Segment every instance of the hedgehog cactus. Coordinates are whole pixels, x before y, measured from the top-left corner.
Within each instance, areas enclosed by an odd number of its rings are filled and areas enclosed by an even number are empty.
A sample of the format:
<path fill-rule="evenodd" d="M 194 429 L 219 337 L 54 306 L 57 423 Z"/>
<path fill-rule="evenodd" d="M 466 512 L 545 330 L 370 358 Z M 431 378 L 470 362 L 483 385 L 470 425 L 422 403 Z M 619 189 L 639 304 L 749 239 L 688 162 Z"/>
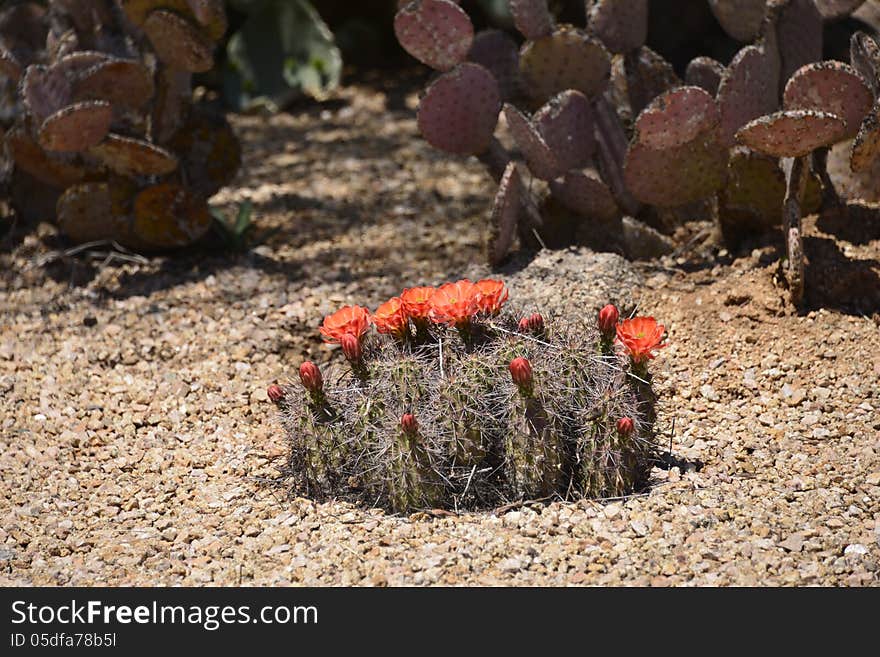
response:
<path fill-rule="evenodd" d="M 240 162 L 239 144 L 226 120 L 191 104 L 191 75 L 213 67 L 213 47 L 227 29 L 222 0 L 91 0 L 84 2 L 50 0 L 47 10 L 33 3 L 16 4 L 0 13 L 0 79 L 17 86 L 18 92 L 3 143 L 14 165 L 11 194 L 21 214 L 33 213 L 28 198 L 38 190 L 42 198 L 57 199 L 55 213 L 61 230 L 75 241 L 110 239 L 141 249 L 163 249 L 187 245 L 203 236 L 211 224 L 206 200 L 231 180 Z"/>
<path fill-rule="evenodd" d="M 437 507 L 462 508 L 488 507 L 517 500 L 624 495 L 644 484 L 651 465 L 654 404 L 646 363 L 661 344 L 664 328 L 646 317 L 647 326 L 624 327 L 615 351 L 595 325 L 576 326 L 562 321 L 548 322 L 538 313 L 522 318 L 502 308 L 508 294 L 500 280 L 447 284 L 426 295 L 424 287 L 403 292 L 400 312 L 407 326 L 403 335 L 363 330 L 364 324 L 349 307 L 325 319 L 324 340 L 341 343 L 346 334 L 363 343 L 363 374 L 346 365 L 323 376 L 311 362 L 300 367 L 301 385 L 288 384 L 276 395 L 291 446 L 290 471 L 302 491 L 319 498 L 334 496 L 375 504 L 400 512 Z M 603 310 L 603 326 L 606 336 L 620 316 Z M 407 312 L 407 300 L 426 296 L 425 308 Z M 416 328 L 426 308 L 431 323 L 427 331 Z M 388 318 L 378 311 L 371 319 L 378 329 Z M 617 424 L 626 417 L 634 429 L 621 433 Z"/>

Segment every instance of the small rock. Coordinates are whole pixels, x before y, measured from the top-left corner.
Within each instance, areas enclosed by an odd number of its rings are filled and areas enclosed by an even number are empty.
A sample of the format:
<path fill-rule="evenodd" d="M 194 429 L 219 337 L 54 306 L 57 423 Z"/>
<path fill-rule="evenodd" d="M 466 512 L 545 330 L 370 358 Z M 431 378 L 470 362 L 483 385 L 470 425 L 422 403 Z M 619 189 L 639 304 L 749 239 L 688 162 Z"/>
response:
<path fill-rule="evenodd" d="M 512 557 L 500 562 L 499 567 L 504 572 L 513 573 L 522 570 L 528 566 L 528 562 L 524 559 L 520 557 Z"/>
<path fill-rule="evenodd" d="M 880 485 L 880 471 L 869 474 L 866 479 L 867 484 L 874 486 Z"/>
<path fill-rule="evenodd" d="M 710 384 L 705 384 L 700 388 L 700 392 L 703 397 L 710 401 L 716 401 L 719 399 L 719 395 L 715 390 Z"/>
<path fill-rule="evenodd" d="M 800 552 L 803 547 L 804 542 L 804 538 L 801 534 L 795 533 L 790 536 L 779 544 L 784 549 L 789 552 Z"/>
<path fill-rule="evenodd" d="M 857 543 L 848 545 L 844 550 L 844 555 L 864 555 L 868 553 L 867 547 L 861 544 Z"/>
<path fill-rule="evenodd" d="M 630 258 L 635 260 L 656 258 L 671 253 L 674 249 L 674 242 L 667 236 L 660 233 L 651 227 L 631 217 L 626 216 L 622 218 L 623 237 L 627 254 Z"/>

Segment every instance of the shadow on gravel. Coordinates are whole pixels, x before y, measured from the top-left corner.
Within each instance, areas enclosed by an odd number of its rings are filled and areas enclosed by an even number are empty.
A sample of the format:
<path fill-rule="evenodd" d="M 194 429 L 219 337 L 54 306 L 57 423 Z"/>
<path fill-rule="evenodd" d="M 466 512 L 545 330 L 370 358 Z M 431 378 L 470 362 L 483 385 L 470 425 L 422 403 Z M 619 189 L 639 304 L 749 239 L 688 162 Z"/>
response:
<path fill-rule="evenodd" d="M 854 259 L 845 255 L 833 240 L 808 234 L 804 239 L 804 249 L 808 262 L 805 273 L 806 285 L 804 310 L 814 310 L 824 308 L 855 315 L 872 315 L 880 310 L 880 261 L 873 259 Z"/>
<path fill-rule="evenodd" d="M 876 240 L 880 240 L 880 208 L 871 207 L 862 203 L 848 202 L 845 207 L 837 211 L 827 212 L 820 216 L 817 221 L 817 227 L 824 232 L 857 245 L 864 245 Z"/>

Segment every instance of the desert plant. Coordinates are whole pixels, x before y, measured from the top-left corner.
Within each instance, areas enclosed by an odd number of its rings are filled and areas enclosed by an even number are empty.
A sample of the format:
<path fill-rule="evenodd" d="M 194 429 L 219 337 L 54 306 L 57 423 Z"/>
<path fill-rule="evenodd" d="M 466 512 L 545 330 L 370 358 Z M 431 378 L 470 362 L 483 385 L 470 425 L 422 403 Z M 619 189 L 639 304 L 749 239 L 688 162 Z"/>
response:
<path fill-rule="evenodd" d="M 319 498 L 335 496 L 383 506 L 399 512 L 436 507 L 461 508 L 486 507 L 518 500 L 626 495 L 646 482 L 653 452 L 654 397 L 646 364 L 661 343 L 665 329 L 650 317 L 620 321 L 603 309 L 599 331 L 596 322 L 547 321 L 536 312 L 524 319 L 502 308 L 508 296 L 502 281 L 485 280 L 475 283 L 465 280 L 439 286 L 408 289 L 372 313 L 351 305 L 325 318 L 321 331 L 325 340 L 341 344 L 347 363 L 324 374 L 310 361 L 300 366 L 300 384 L 271 385 L 270 397 L 279 404 L 291 447 L 289 470 L 300 491 Z"/>
<path fill-rule="evenodd" d="M 684 217 L 713 220 L 719 237 L 735 246 L 745 235 L 780 224 L 786 191 L 785 151 L 772 151 L 745 141 L 743 127 L 778 110 L 835 113 L 846 125 L 845 131 L 827 143 L 818 143 L 805 151 L 814 155 L 795 169 L 803 172 L 801 214 L 835 204 L 833 179 L 840 167 L 825 166 L 830 144 L 857 135 L 852 157 L 853 184 L 843 183 L 845 189 L 871 186 L 857 176 L 870 168 L 878 144 L 876 111 L 869 111 L 877 91 L 878 47 L 868 34 L 853 36 L 852 61 L 860 75 L 843 63 L 821 63 L 823 21 L 849 15 L 862 3 L 803 0 L 709 0 L 710 8 L 729 37 L 745 44 L 727 65 L 707 57 L 697 57 L 688 64 L 683 82 L 668 62 L 645 45 L 650 5 L 644 0 L 586 0 L 586 29 L 557 23 L 544 0 L 509 0 L 508 7 L 523 45 L 496 29 L 475 34 L 467 13 L 452 0 L 419 0 L 403 4 L 395 24 L 399 41 L 410 54 L 440 72 L 422 96 L 417 119 L 423 136 L 430 144 L 449 153 L 479 157 L 499 184 L 491 216 L 490 263 L 497 264 L 507 256 L 518 234 L 523 244 L 563 245 L 575 241 L 635 253 L 627 228 L 637 224 L 626 214 L 663 227 Z M 798 140 L 781 124 L 764 122 L 766 137 Z M 508 152 L 495 135 L 502 115 L 516 148 Z M 801 300 L 797 258 L 789 258 L 793 301 Z M 814 102 L 807 96 L 817 89 L 824 89 L 823 100 Z M 832 92 L 829 88 L 845 80 L 848 86 Z M 784 220 L 790 224 L 792 202 Z"/>
<path fill-rule="evenodd" d="M 226 48 L 227 60 L 224 83 L 224 89 L 228 104 L 239 109 L 247 109 L 260 104 L 276 111 L 302 93 L 321 99 L 338 86 L 342 70 L 342 58 L 333 35 L 312 4 L 306 0 L 229 0 L 230 6 L 246 15 L 245 20 L 230 38 Z"/>
<path fill-rule="evenodd" d="M 0 16 L 0 74 L 17 86 L 13 119 L 3 139 L 12 163 L 11 194 L 18 213 L 56 219 L 62 231 L 75 242 L 110 239 L 137 249 L 164 249 L 187 245 L 203 236 L 212 226 L 207 199 L 231 180 L 240 163 L 239 142 L 224 117 L 191 103 L 191 77 L 213 67 L 213 46 L 227 28 L 222 0 L 50 0 L 46 8 L 31 2 L 8 5 Z"/>

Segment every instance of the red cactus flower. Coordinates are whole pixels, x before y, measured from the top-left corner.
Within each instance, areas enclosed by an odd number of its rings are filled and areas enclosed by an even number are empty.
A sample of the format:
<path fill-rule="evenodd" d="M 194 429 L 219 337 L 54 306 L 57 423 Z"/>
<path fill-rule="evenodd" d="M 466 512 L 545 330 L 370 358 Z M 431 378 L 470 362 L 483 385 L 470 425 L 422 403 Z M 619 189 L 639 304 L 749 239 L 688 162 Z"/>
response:
<path fill-rule="evenodd" d="M 400 423 L 403 430 L 407 435 L 414 435 L 418 430 L 418 422 L 414 415 L 410 413 L 404 413 L 401 418 Z"/>
<path fill-rule="evenodd" d="M 275 404 L 279 404 L 284 397 L 284 391 L 278 384 L 273 384 L 267 387 L 267 394 L 270 400 Z"/>
<path fill-rule="evenodd" d="M 431 309 L 430 314 L 433 321 L 437 323 L 444 323 L 460 327 L 467 325 L 478 309 L 479 292 L 476 287 L 471 281 L 465 279 L 454 283 L 446 283 L 435 291 L 430 300 Z"/>
<path fill-rule="evenodd" d="M 619 312 L 615 305 L 608 304 L 599 311 L 598 320 L 599 329 L 602 334 L 608 337 L 613 337 L 619 320 Z"/>
<path fill-rule="evenodd" d="M 533 313 L 528 319 L 529 327 L 531 332 L 536 335 L 542 335 L 545 331 L 545 324 L 543 316 L 539 313 Z"/>
<path fill-rule="evenodd" d="M 662 341 L 665 330 L 664 326 L 660 324 L 652 317 L 636 317 L 624 321 L 616 325 L 616 333 L 618 342 L 622 344 L 629 354 L 634 364 L 641 364 L 654 357 L 653 350 L 667 346 Z"/>
<path fill-rule="evenodd" d="M 431 305 L 430 300 L 437 288 L 427 286 L 419 287 L 405 289 L 400 297 L 405 311 L 409 316 L 415 320 L 426 320 L 430 318 Z"/>
<path fill-rule="evenodd" d="M 530 388 L 533 382 L 533 374 L 531 365 L 528 359 L 521 357 L 517 357 L 510 362 L 509 369 L 514 383 L 521 388 Z"/>
<path fill-rule="evenodd" d="M 545 331 L 545 325 L 543 316 L 539 313 L 535 313 L 527 317 L 523 317 L 518 324 L 518 330 L 522 333 L 537 335 L 542 335 Z"/>
<path fill-rule="evenodd" d="M 310 392 L 314 394 L 321 393 L 323 388 L 323 379 L 319 369 L 312 361 L 304 361 L 299 368 L 299 376 L 304 387 Z"/>
<path fill-rule="evenodd" d="M 376 326 L 379 333 L 390 334 L 399 337 L 404 335 L 408 329 L 408 317 L 400 297 L 394 297 L 378 307 L 372 317 L 373 321 Z"/>
<path fill-rule="evenodd" d="M 341 344 L 344 355 L 351 363 L 359 363 L 363 357 L 363 352 L 360 340 L 352 334 L 345 333 L 341 338 Z"/>
<path fill-rule="evenodd" d="M 320 332 L 326 342 L 339 343 L 344 335 L 352 335 L 359 340 L 369 327 L 371 320 L 368 310 L 359 306 L 346 306 L 335 313 L 324 318 Z"/>
<path fill-rule="evenodd" d="M 477 301 L 477 305 L 478 311 L 491 315 L 497 315 L 508 298 L 509 294 L 502 280 L 483 279 L 474 284 L 479 294 Z"/>
<path fill-rule="evenodd" d="M 633 434 L 634 428 L 634 423 L 632 419 L 628 417 L 623 417 L 617 420 L 616 427 L 617 431 L 620 435 L 625 437 Z"/>

